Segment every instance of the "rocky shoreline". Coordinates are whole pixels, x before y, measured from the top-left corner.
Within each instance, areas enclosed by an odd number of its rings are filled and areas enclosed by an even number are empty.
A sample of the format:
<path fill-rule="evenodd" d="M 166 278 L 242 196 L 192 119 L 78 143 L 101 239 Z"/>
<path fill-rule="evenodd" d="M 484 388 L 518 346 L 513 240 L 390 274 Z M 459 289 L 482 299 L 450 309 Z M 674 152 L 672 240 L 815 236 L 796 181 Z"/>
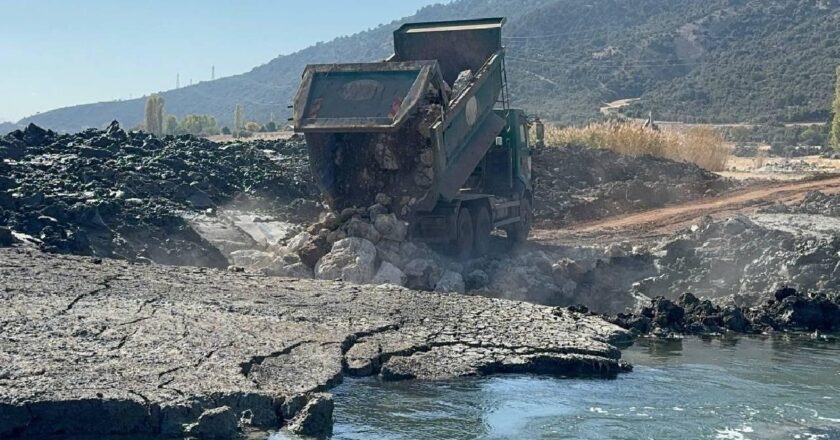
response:
<path fill-rule="evenodd" d="M 333 402 L 326 392 L 348 375 L 360 376 L 379 374 L 383 380 L 434 379 L 502 373 L 529 373 L 610 378 L 630 369 L 613 343 L 630 341 L 630 333 L 593 316 L 532 304 L 458 295 L 419 292 L 390 286 L 359 286 L 341 282 L 300 280 L 209 269 L 134 264 L 115 260 L 48 254 L 30 248 L 0 248 L 0 294 L 4 303 L 0 318 L 0 437 L 51 435 L 103 435 L 122 434 L 207 437 L 236 435 L 246 430 L 286 428 L 295 433 L 320 437 L 330 434 Z"/>
<path fill-rule="evenodd" d="M 720 334 L 728 332 L 748 334 L 757 334 L 775 332 L 812 332 L 816 336 L 825 333 L 840 332 L 840 294 L 804 294 L 791 287 L 783 287 L 775 292 L 772 298 L 754 307 L 743 307 L 735 305 L 718 305 L 707 299 L 700 299 L 690 293 L 685 293 L 676 302 L 659 296 L 655 298 L 638 313 L 622 313 L 614 315 L 605 315 L 604 319 L 630 331 L 637 335 L 650 335 L 658 337 L 671 337 L 677 335 L 699 335 Z M 572 308 L 579 312 L 589 312 L 584 306 Z"/>

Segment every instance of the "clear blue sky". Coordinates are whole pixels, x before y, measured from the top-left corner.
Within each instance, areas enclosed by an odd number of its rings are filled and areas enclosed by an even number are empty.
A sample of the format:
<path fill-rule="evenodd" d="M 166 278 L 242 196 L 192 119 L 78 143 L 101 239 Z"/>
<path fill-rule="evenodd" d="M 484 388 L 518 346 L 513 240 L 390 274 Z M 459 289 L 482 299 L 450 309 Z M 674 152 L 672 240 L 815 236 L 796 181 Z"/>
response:
<path fill-rule="evenodd" d="M 176 73 L 180 73 L 181 85 L 210 79 L 211 66 L 216 65 L 216 78 L 244 72 L 281 54 L 287 54 L 318 42 L 368 29 L 414 13 L 419 7 L 450 0 L 329 0 L 307 1 L 271 0 L 0 0 L 0 121 L 17 119 L 39 112 L 70 105 L 134 97 L 175 87 Z"/>

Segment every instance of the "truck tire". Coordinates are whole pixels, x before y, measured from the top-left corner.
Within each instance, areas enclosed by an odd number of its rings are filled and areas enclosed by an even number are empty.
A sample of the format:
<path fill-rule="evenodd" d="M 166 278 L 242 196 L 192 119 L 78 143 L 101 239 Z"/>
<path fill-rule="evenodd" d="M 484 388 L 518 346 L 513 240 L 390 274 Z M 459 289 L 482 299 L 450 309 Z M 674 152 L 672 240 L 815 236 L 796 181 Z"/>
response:
<path fill-rule="evenodd" d="M 493 227 L 491 217 L 488 208 L 485 206 L 481 206 L 472 210 L 474 228 L 474 235 L 473 256 L 480 257 L 485 255 L 489 252 L 491 235 Z"/>
<path fill-rule="evenodd" d="M 474 236 L 472 216 L 466 207 L 462 207 L 459 211 L 456 225 L 457 229 L 457 237 L 454 246 L 454 253 L 457 258 L 462 259 L 467 259 L 471 256 L 474 240 Z"/>
<path fill-rule="evenodd" d="M 530 203 L 527 198 L 522 198 L 520 206 L 520 221 L 512 225 L 506 230 L 509 241 L 515 246 L 520 245 L 526 242 L 530 232 L 532 216 L 531 212 Z"/>

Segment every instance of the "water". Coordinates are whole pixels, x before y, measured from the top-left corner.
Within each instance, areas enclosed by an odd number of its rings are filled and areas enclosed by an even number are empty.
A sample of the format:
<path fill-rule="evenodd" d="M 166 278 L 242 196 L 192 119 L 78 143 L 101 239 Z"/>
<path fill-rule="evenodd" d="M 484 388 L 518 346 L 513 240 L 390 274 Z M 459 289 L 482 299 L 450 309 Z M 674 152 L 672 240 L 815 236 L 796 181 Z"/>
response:
<path fill-rule="evenodd" d="M 641 341 L 624 352 L 624 357 L 635 365 L 635 371 L 613 380 L 588 380 L 519 376 L 503 376 L 432 383 L 415 381 L 384 383 L 374 378 L 349 380 L 334 390 L 336 401 L 335 439 L 768 439 L 840 439 L 840 344 L 813 341 L 807 338 L 778 337 L 774 338 L 709 339 L 694 338 L 664 342 Z"/>

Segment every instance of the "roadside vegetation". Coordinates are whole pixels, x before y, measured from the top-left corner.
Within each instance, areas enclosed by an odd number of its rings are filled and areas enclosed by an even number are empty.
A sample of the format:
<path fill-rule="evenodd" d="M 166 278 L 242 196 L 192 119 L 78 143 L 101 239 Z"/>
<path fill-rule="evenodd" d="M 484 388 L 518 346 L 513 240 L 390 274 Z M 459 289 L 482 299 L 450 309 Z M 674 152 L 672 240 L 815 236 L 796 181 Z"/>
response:
<path fill-rule="evenodd" d="M 271 121 L 263 125 L 253 121 L 246 121 L 243 107 L 237 103 L 234 110 L 234 126 L 233 130 L 225 126 L 220 128 L 215 117 L 208 114 L 189 114 L 180 119 L 174 115 L 165 114 L 165 99 L 159 95 L 155 94 L 148 97 L 145 105 L 144 120 L 138 128 L 157 136 L 170 135 L 177 136 L 186 134 L 203 137 L 213 136 L 222 134 L 237 137 L 249 137 L 258 132 L 273 132 L 278 130 L 277 124 L 273 120 L 275 115 L 271 114 Z"/>
<path fill-rule="evenodd" d="M 626 155 L 651 155 L 684 162 L 690 162 L 711 171 L 723 171 L 731 152 L 723 136 L 714 129 L 703 127 L 694 127 L 683 132 L 654 130 L 629 123 L 614 122 L 596 123 L 581 127 L 556 128 L 550 126 L 546 131 L 546 142 L 550 145 L 578 145 L 594 148 L 605 148 Z"/>

